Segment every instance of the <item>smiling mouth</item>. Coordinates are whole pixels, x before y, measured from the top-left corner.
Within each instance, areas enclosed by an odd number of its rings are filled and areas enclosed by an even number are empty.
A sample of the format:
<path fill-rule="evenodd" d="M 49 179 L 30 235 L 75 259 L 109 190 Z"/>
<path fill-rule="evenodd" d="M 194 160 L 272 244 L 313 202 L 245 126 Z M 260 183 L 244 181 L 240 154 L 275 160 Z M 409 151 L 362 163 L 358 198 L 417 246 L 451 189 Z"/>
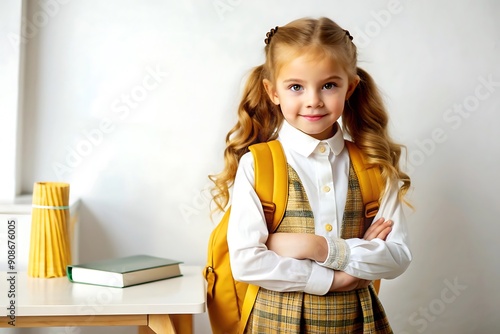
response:
<path fill-rule="evenodd" d="M 307 120 L 311 121 L 315 121 L 319 120 L 325 116 L 323 115 L 303 115 L 301 116 Z"/>

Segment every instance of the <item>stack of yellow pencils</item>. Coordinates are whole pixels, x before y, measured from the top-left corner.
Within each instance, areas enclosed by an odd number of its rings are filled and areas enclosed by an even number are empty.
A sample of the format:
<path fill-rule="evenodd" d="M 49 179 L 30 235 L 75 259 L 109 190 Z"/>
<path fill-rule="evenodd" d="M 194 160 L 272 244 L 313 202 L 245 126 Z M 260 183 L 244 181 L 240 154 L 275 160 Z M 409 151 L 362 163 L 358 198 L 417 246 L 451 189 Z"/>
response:
<path fill-rule="evenodd" d="M 32 222 L 29 261 L 28 264 L 28 275 L 32 277 L 38 277 L 45 278 L 66 276 L 66 266 L 71 263 L 71 250 L 69 242 L 69 233 L 68 228 L 69 218 L 69 184 L 65 183 L 51 182 L 39 182 L 34 184 L 33 195 Z"/>

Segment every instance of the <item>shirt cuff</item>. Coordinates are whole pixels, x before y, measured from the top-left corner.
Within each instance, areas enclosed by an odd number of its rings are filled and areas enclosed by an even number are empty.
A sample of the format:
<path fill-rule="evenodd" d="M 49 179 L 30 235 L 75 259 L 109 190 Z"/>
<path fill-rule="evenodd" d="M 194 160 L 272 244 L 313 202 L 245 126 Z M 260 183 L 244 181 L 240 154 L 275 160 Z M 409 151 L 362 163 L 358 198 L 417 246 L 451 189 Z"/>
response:
<path fill-rule="evenodd" d="M 316 262 L 321 266 L 326 267 L 331 269 L 343 271 L 347 266 L 349 260 L 350 254 L 350 247 L 344 239 L 338 238 L 332 238 L 332 239 L 325 237 L 328 245 L 328 255 L 325 261 L 322 263 Z"/>
<path fill-rule="evenodd" d="M 304 289 L 304 292 L 309 294 L 316 295 L 324 295 L 329 292 L 331 286 L 333 281 L 334 275 L 334 271 L 328 268 L 321 266 L 316 263 L 312 261 L 312 268 L 311 273 Z"/>

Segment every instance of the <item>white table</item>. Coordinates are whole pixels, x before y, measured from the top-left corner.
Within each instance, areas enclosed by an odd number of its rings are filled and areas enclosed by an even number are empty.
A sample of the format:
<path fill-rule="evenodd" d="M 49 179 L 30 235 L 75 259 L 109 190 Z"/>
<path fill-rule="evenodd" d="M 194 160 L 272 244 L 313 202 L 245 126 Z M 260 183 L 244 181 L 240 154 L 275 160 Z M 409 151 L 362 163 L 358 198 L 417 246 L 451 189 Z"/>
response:
<path fill-rule="evenodd" d="M 202 313 L 206 311 L 205 292 L 205 284 L 201 267 L 181 265 L 182 277 L 165 280 L 124 288 L 113 288 L 73 283 L 69 282 L 67 277 L 44 279 L 28 277 L 24 271 L 17 274 L 16 300 L 16 328 L 24 327 L 107 326 L 139 326 L 139 333 L 143 334 L 150 333 L 192 333 L 193 329 L 192 320 L 192 315 Z M 6 301 L 8 289 L 5 284 L 7 272 L 0 272 L 2 292 L 1 306 L 3 310 L 0 317 L 0 327 L 15 328 L 7 323 L 11 320 L 6 316 Z"/>

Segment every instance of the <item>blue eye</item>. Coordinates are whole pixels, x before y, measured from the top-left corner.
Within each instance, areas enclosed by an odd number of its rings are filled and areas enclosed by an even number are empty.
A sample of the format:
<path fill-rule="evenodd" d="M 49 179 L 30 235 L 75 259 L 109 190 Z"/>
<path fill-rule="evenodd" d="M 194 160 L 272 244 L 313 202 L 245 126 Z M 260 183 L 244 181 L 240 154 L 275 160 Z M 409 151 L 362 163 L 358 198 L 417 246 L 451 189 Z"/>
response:
<path fill-rule="evenodd" d="M 291 90 L 295 92 L 297 92 L 301 90 L 302 90 L 302 86 L 298 84 L 293 84 L 295 85 L 292 85 L 288 88 Z"/>

